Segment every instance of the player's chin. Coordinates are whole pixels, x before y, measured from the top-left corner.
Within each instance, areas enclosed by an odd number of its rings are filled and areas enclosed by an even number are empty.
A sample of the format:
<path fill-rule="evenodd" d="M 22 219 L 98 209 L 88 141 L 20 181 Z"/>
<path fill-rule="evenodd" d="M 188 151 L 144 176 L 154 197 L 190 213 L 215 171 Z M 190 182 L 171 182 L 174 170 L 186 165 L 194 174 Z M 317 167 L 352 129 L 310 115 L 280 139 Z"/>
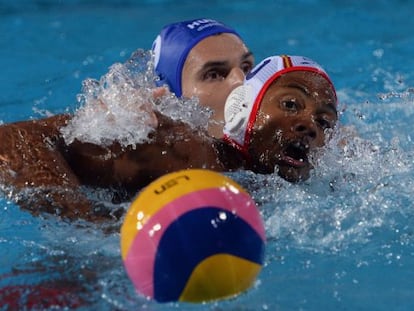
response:
<path fill-rule="evenodd" d="M 279 165 L 278 170 L 278 175 L 287 181 L 294 183 L 300 182 L 309 179 L 310 175 L 310 172 L 312 168 L 310 164 L 308 164 L 301 167 L 295 167 L 288 165 Z"/>

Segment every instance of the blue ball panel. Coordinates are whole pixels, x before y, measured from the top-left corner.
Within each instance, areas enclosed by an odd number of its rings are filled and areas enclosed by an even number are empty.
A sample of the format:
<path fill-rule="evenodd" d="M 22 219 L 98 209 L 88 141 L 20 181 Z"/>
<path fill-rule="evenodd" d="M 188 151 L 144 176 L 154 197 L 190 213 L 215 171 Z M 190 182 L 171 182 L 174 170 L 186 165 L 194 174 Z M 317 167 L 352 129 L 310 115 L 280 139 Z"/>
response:
<path fill-rule="evenodd" d="M 181 294 L 194 268 L 202 261 L 208 257 L 217 254 L 228 254 L 240 257 L 258 264 L 263 264 L 265 246 L 264 242 L 258 234 L 249 224 L 239 217 L 225 210 L 215 207 L 206 207 L 193 210 L 176 219 L 166 230 L 159 243 L 154 265 L 154 298 L 159 302 L 177 301 Z"/>

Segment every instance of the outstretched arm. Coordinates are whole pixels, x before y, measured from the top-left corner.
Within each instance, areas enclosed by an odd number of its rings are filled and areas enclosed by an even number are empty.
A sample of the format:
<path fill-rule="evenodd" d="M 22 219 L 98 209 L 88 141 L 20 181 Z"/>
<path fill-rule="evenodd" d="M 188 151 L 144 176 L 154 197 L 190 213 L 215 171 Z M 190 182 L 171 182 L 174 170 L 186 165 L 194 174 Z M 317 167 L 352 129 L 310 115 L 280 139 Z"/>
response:
<path fill-rule="evenodd" d="M 79 218 L 95 220 L 111 217 L 110 211 L 101 211 L 88 200 L 80 188 L 84 185 L 120 189 L 127 192 L 130 199 L 141 189 L 160 176 L 174 171 L 191 168 L 202 168 L 220 171 L 236 168 L 241 164 L 236 153 L 228 151 L 225 144 L 184 123 L 175 121 L 157 113 L 158 125 L 152 136 L 150 141 L 133 146 L 123 147 L 115 141 L 109 148 L 75 140 L 72 144 L 66 145 L 61 136 L 59 129 L 65 125 L 71 117 L 66 114 L 40 120 L 19 122 L 0 126 L 0 184 L 5 188 L 10 187 L 14 198 L 19 205 L 35 214 L 44 211 L 70 218 Z"/>
<path fill-rule="evenodd" d="M 67 160 L 83 184 L 95 186 L 120 188 L 129 192 L 132 198 L 140 189 L 164 174 L 179 170 L 191 168 L 203 168 L 221 171 L 225 169 L 219 157 L 219 151 L 214 140 L 202 131 L 193 128 L 189 125 L 182 122 L 176 121 L 156 112 L 157 121 L 158 125 L 147 142 L 127 147 L 123 147 L 116 143 L 108 147 L 103 147 L 75 140 L 67 149 Z"/>
<path fill-rule="evenodd" d="M 96 219 L 101 217 L 94 214 L 90 203 L 81 190 L 79 180 L 67 163 L 60 150 L 61 140 L 59 129 L 70 119 L 70 115 L 60 115 L 38 120 L 33 120 L 13 123 L 0 126 L 0 183 L 4 189 L 9 190 L 13 197 L 20 206 L 36 214 L 44 211 L 70 218 L 77 218 Z"/>

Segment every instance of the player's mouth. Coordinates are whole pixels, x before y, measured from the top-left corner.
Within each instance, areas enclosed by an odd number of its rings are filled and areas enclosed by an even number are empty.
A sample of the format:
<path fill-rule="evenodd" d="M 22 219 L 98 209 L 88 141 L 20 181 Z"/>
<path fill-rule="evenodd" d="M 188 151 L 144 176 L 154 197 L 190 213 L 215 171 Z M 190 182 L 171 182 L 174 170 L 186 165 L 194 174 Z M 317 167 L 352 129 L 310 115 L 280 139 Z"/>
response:
<path fill-rule="evenodd" d="M 308 157 L 308 153 L 310 148 L 309 144 L 304 143 L 300 141 L 293 141 L 288 143 L 280 155 L 279 164 L 286 165 L 297 168 L 302 168 L 309 165 Z"/>

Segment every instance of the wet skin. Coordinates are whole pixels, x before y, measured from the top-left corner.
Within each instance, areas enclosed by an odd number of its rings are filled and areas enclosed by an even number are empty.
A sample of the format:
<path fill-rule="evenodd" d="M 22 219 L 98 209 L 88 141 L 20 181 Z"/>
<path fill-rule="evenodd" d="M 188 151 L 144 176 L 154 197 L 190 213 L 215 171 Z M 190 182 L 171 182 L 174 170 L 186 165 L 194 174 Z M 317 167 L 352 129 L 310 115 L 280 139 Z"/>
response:
<path fill-rule="evenodd" d="M 330 84 L 321 76 L 312 72 L 288 72 L 273 83 L 264 96 L 257 116 L 255 125 L 253 129 L 249 151 L 252 161 L 252 169 L 257 172 L 264 173 L 272 173 L 278 167 L 278 174 L 287 181 L 294 182 L 307 179 L 312 168 L 309 157 L 312 152 L 325 145 L 330 131 L 335 125 L 337 121 L 336 96 Z"/>
<path fill-rule="evenodd" d="M 240 38 L 233 34 L 224 33 L 205 38 L 192 48 L 185 62 L 182 73 L 182 90 L 183 96 L 188 98 L 197 97 L 201 105 L 209 107 L 213 110 L 212 122 L 210 122 L 208 129 L 209 134 L 217 139 L 223 137 L 224 111 L 224 104 L 228 96 L 232 90 L 243 83 L 245 76 L 252 68 L 254 64 L 254 58 Z"/>

